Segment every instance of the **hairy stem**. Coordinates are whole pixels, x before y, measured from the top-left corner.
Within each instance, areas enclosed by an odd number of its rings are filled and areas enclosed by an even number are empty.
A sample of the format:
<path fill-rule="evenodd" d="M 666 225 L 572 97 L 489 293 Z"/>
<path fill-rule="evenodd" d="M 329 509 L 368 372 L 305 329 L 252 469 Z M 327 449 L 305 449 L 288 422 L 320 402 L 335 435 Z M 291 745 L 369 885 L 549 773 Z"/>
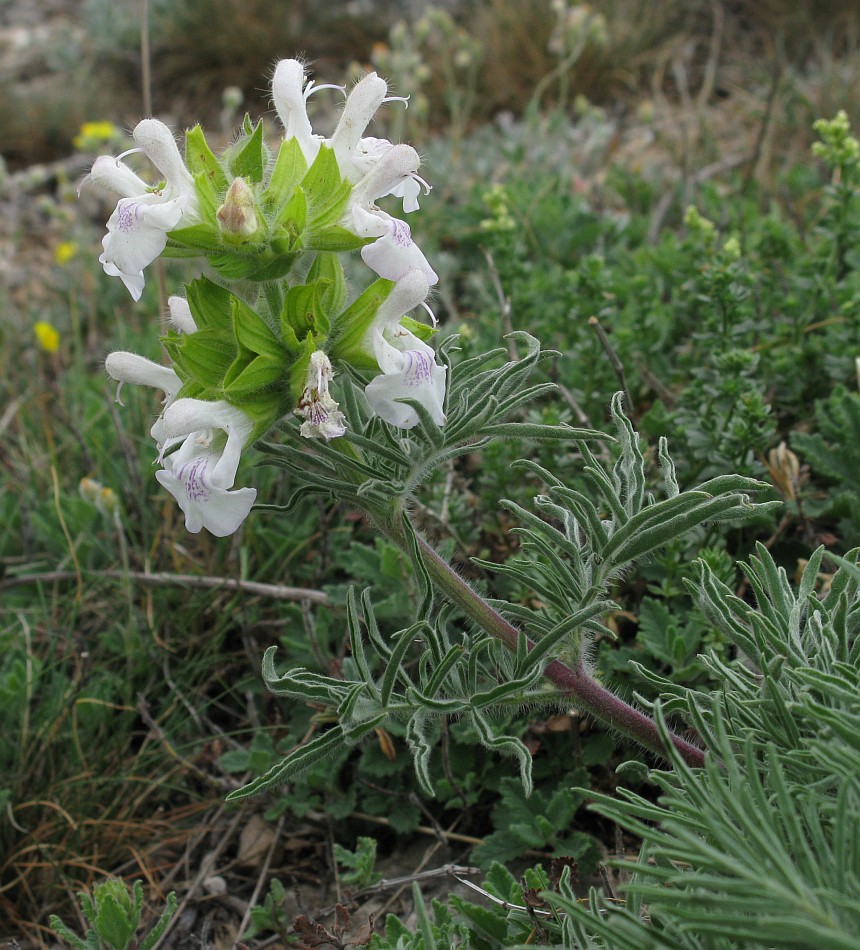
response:
<path fill-rule="evenodd" d="M 546 667 L 543 674 L 564 692 L 577 708 L 631 738 L 647 749 L 665 758 L 667 750 L 656 724 L 650 717 L 626 703 L 595 680 L 580 663 L 574 670 L 557 660 L 551 660 Z M 433 548 L 419 536 L 418 543 L 427 570 L 431 578 L 452 602 L 456 604 L 484 630 L 499 638 L 509 649 L 516 650 L 520 632 L 469 586 Z M 669 734 L 672 743 L 688 765 L 698 767 L 704 766 L 704 752 L 679 736 Z M 400 546 L 405 548 L 405 539 L 400 531 L 389 524 L 389 533 Z M 534 649 L 535 644 L 528 639 L 528 650 Z"/>

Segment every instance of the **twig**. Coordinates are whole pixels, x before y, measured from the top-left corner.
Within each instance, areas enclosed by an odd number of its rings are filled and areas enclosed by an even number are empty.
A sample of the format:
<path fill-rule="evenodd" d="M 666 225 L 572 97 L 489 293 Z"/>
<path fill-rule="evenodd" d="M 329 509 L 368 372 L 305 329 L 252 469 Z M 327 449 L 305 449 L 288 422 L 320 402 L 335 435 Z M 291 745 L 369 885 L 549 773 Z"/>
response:
<path fill-rule="evenodd" d="M 670 409 L 674 407 L 677 401 L 676 397 L 654 373 L 647 367 L 642 367 L 639 371 L 643 379 L 653 389 L 664 404 Z"/>
<path fill-rule="evenodd" d="M 744 173 L 741 189 L 741 195 L 746 196 L 749 190 L 762 154 L 765 139 L 770 128 L 774 114 L 776 101 L 783 70 L 783 63 L 780 46 L 777 55 L 773 76 L 761 121 L 758 128 L 751 155 Z"/>
<path fill-rule="evenodd" d="M 608 357 L 613 370 L 623 391 L 627 412 L 632 413 L 634 408 L 627 384 L 623 365 L 596 316 L 591 316 L 587 323 L 594 329 L 603 348 Z"/>
<path fill-rule="evenodd" d="M 490 251 L 484 248 L 482 250 L 488 265 L 489 272 L 500 304 L 502 324 L 504 333 L 507 339 L 508 352 L 511 360 L 517 360 L 518 356 L 513 336 L 513 327 L 511 319 L 511 298 L 505 294 L 501 283 L 501 279 Z"/>
<path fill-rule="evenodd" d="M 525 906 L 517 905 L 497 897 L 491 894 L 483 888 L 470 881 L 461 878 L 456 874 L 452 872 L 451 876 L 460 883 L 474 891 L 480 894 L 485 898 L 506 910 L 514 910 L 529 914 L 533 913 L 539 916 L 546 917 L 555 917 L 554 913 L 550 911 L 546 911 L 536 908 L 529 908 Z"/>
<path fill-rule="evenodd" d="M 150 44 L 149 19 L 149 0 L 140 0 L 141 7 L 140 12 L 140 39 L 141 61 L 141 79 L 143 107 L 144 114 L 148 117 L 152 115 L 151 55 Z"/>
<path fill-rule="evenodd" d="M 1 437 L 13 420 L 23 402 L 17 398 L 12 400 L 7 406 L 0 417 L 0 435 Z"/>
<path fill-rule="evenodd" d="M 462 866 L 454 864 L 447 864 L 437 868 L 415 872 L 397 878 L 383 879 L 376 884 L 363 889 L 355 893 L 351 899 L 355 900 L 383 892 L 392 888 L 410 884 L 416 881 L 422 881 L 442 876 L 473 875 L 481 874 L 482 870 L 476 867 Z"/>
<path fill-rule="evenodd" d="M 696 99 L 696 110 L 701 116 L 704 112 L 705 107 L 713 92 L 715 83 L 721 48 L 724 27 L 725 15 L 721 0 L 712 0 L 713 24 L 710 41 L 708 58 L 705 68 L 702 84 Z"/>
<path fill-rule="evenodd" d="M 173 586 L 245 592 L 276 600 L 305 601 L 320 604 L 329 604 L 328 595 L 323 591 L 235 579 L 181 574 L 110 570 L 91 570 L 83 569 L 82 573 L 98 578 L 123 579 L 127 578 L 144 585 L 158 587 Z M 0 580 L 0 590 L 29 584 L 61 582 L 78 579 L 78 573 L 73 571 L 54 571 L 48 572 L 16 575 Z"/>

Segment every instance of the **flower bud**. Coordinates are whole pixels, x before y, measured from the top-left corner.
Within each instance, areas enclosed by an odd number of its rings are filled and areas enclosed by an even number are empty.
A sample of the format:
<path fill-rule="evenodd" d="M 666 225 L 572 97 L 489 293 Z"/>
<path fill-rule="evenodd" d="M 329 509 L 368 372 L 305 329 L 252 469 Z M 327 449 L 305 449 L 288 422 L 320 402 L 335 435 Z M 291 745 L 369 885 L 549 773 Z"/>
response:
<path fill-rule="evenodd" d="M 243 178 L 237 176 L 227 190 L 224 203 L 218 208 L 216 214 L 222 238 L 227 244 L 244 244 L 251 240 L 260 228 L 256 213 L 254 196 L 251 189 Z"/>

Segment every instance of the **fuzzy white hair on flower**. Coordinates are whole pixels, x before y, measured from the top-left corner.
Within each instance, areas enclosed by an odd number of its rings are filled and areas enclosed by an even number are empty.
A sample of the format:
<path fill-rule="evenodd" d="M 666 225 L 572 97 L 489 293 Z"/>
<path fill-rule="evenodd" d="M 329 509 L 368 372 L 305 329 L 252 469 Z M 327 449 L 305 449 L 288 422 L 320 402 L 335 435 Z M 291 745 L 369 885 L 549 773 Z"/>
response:
<path fill-rule="evenodd" d="M 323 438 L 327 441 L 344 435 L 346 428 L 346 420 L 337 403 L 329 393 L 329 384 L 334 375 L 331 363 L 327 355 L 322 351 L 315 351 L 310 357 L 304 389 L 298 405 L 294 413 L 305 420 L 300 427 L 300 435 L 306 438 Z"/>
<path fill-rule="evenodd" d="M 305 90 L 305 67 L 300 61 L 293 59 L 279 61 L 276 67 L 272 82 L 272 90 L 274 105 L 285 131 L 285 137 L 296 139 L 307 163 L 311 164 L 316 157 L 322 141 L 321 137 L 314 135 L 307 112 L 307 94 Z"/>
<path fill-rule="evenodd" d="M 242 451 L 253 432 L 253 422 L 244 412 L 224 401 L 211 402 L 197 399 L 179 399 L 166 409 L 164 415 L 165 432 L 171 439 L 183 439 L 181 446 L 173 453 L 164 457 L 162 470 L 155 474 L 159 483 L 171 493 L 184 513 L 186 530 L 196 534 L 204 528 L 216 537 L 223 537 L 234 533 L 246 518 L 256 498 L 256 489 L 246 487 L 232 491 Z"/>
<path fill-rule="evenodd" d="M 117 205 L 109 220 L 99 260 L 108 276 L 119 276 L 134 299 L 139 300 L 144 287 L 144 269 L 161 254 L 167 244 L 167 233 L 182 224 L 192 224 L 198 220 L 197 198 L 193 179 L 185 165 L 170 129 L 158 120 L 147 119 L 137 124 L 133 132 L 137 147 L 130 152 L 142 151 L 164 177 L 164 184 L 157 190 L 148 185 L 121 161 L 125 154 L 115 159 L 105 156 L 98 158 L 82 184 L 90 183 L 119 197 Z"/>
<path fill-rule="evenodd" d="M 355 184 L 350 199 L 351 205 L 357 205 L 371 209 L 377 199 L 393 194 L 404 199 L 404 211 L 409 212 L 419 209 L 417 197 L 423 187 L 429 192 L 430 186 L 416 174 L 421 163 L 419 154 L 413 147 L 406 144 L 390 145 L 387 149 L 379 145 L 375 146 L 376 158 L 365 175 Z"/>
<path fill-rule="evenodd" d="M 168 320 L 171 327 L 179 333 L 190 334 L 197 331 L 197 327 L 186 298 L 177 295 L 173 295 L 168 298 L 168 307 L 169 313 Z"/>

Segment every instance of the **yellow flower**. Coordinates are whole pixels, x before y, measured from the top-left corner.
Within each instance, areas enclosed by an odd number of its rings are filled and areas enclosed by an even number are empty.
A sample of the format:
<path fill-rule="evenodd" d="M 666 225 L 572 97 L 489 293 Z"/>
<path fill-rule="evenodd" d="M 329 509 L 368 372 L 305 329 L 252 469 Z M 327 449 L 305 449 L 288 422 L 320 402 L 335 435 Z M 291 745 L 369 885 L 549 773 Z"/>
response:
<path fill-rule="evenodd" d="M 44 321 L 39 321 L 34 324 L 34 331 L 37 341 L 38 346 L 44 351 L 48 353 L 54 353 L 58 352 L 60 345 L 60 335 L 53 325 Z"/>
<path fill-rule="evenodd" d="M 76 256 L 78 249 L 77 243 L 70 241 L 65 241 L 58 244 L 55 249 L 54 254 L 56 263 L 62 266 L 66 264 Z"/>
<path fill-rule="evenodd" d="M 89 477 L 83 477 L 79 483 L 79 490 L 81 497 L 91 503 L 101 512 L 105 514 L 113 514 L 117 511 L 119 504 L 119 499 L 112 489 Z"/>
<path fill-rule="evenodd" d="M 78 135 L 74 137 L 72 144 L 76 149 L 84 151 L 90 150 L 98 146 L 109 142 L 117 137 L 118 133 L 117 127 L 109 121 L 96 121 L 94 122 L 86 122 L 81 125 Z"/>

